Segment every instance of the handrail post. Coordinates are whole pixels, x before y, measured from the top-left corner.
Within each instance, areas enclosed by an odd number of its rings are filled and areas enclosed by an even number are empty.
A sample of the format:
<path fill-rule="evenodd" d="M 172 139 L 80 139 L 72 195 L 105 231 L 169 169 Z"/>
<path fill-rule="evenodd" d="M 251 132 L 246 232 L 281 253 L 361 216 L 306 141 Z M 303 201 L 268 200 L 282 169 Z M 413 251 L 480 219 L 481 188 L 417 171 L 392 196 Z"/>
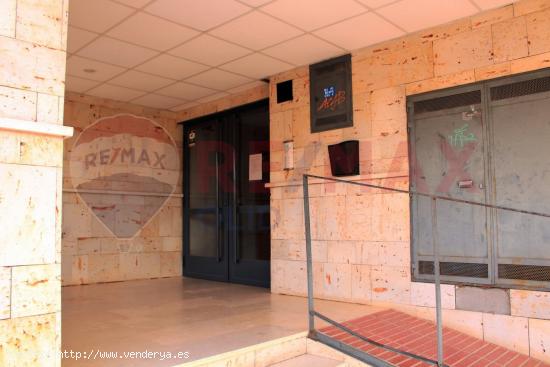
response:
<path fill-rule="evenodd" d="M 437 343 L 437 357 L 439 367 L 443 367 L 443 337 L 442 314 L 441 294 L 440 271 L 439 251 L 436 209 L 437 211 L 437 199 L 433 196 L 431 205 L 432 211 L 432 234 L 434 258 L 434 268 L 435 288 L 436 310 Z"/>
<path fill-rule="evenodd" d="M 304 173 L 303 180 L 303 187 L 305 230 L 306 251 L 307 263 L 307 276 L 308 298 L 309 334 L 313 334 L 315 330 L 314 317 L 315 319 L 314 309 L 313 286 L 313 268 L 312 270 L 313 262 L 312 256 L 311 233 L 309 199 L 308 176 Z"/>

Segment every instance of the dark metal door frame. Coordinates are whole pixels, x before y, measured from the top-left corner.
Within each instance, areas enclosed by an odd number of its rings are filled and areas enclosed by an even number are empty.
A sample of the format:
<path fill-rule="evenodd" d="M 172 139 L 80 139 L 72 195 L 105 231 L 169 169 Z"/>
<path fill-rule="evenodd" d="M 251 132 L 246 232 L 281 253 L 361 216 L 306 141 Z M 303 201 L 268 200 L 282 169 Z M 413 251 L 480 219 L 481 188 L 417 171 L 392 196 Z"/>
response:
<path fill-rule="evenodd" d="M 240 145 L 237 129 L 240 125 L 239 114 L 251 109 L 266 107 L 267 113 L 267 126 L 269 126 L 269 102 L 267 99 L 182 123 L 183 127 L 183 148 L 184 152 L 183 167 L 183 188 L 184 194 L 182 210 L 183 218 L 183 274 L 186 276 L 218 281 L 225 281 L 265 287 L 270 287 L 270 260 L 264 261 L 241 258 L 239 253 L 238 222 L 239 215 L 238 208 L 238 156 L 237 151 Z M 188 136 L 190 131 L 208 122 L 215 123 L 219 138 L 220 145 L 227 144 L 235 147 L 230 158 L 216 154 L 216 171 L 220 174 L 219 169 L 220 159 L 231 159 L 232 170 L 231 179 L 234 190 L 224 190 L 217 176 L 218 237 L 217 235 L 218 257 L 215 264 L 211 258 L 203 258 L 190 255 L 190 215 L 192 210 L 189 206 L 190 190 L 189 172 L 190 162 L 188 143 Z M 227 149 L 219 149 L 227 155 Z"/>
<path fill-rule="evenodd" d="M 488 121 L 485 97 L 483 91 L 483 86 L 479 84 L 474 84 L 407 97 L 408 135 L 410 164 L 410 190 L 413 192 L 419 192 L 414 177 L 419 174 L 417 164 L 421 167 L 423 162 L 416 162 L 413 160 L 418 159 L 416 152 L 416 127 L 414 111 L 414 103 L 421 101 L 449 97 L 459 94 L 480 91 L 481 118 L 482 139 L 481 137 L 483 164 L 485 167 L 483 174 L 484 183 L 484 202 L 488 203 L 489 197 L 487 190 L 489 179 L 487 175 L 488 155 Z M 420 258 L 416 250 L 415 232 L 420 226 L 418 213 L 419 207 L 419 200 L 424 199 L 421 197 L 412 197 L 410 203 L 411 258 L 411 273 L 414 281 L 433 281 L 434 275 L 420 275 L 420 271 L 418 265 L 420 260 L 431 261 L 429 256 L 425 256 Z M 449 283 L 454 283 L 491 284 L 492 280 L 490 270 L 486 279 L 480 278 L 473 278 L 466 276 L 447 276 L 443 274 L 441 276 L 442 281 Z M 486 237 L 487 257 L 483 260 L 480 258 L 475 261 L 485 261 L 489 269 L 492 267 L 492 250 L 491 237 Z M 468 262 L 468 259 L 455 256 L 451 256 L 439 255 L 442 262 Z M 490 210 L 485 208 L 485 230 L 486 234 L 490 230 L 491 224 Z"/>
<path fill-rule="evenodd" d="M 524 257 L 511 260 L 502 258 L 499 254 L 498 219 L 499 211 L 503 210 L 497 201 L 496 172 L 496 146 L 495 137 L 499 127 L 498 121 L 494 121 L 493 108 L 501 103 L 492 100 L 492 93 L 495 88 L 508 86 L 536 80 L 538 84 L 531 91 L 519 90 L 528 87 L 521 85 L 511 87 L 513 91 L 518 93 L 519 98 L 533 94 L 541 95 L 550 93 L 550 68 L 541 70 L 519 74 L 447 89 L 415 95 L 407 97 L 407 106 L 409 138 L 409 157 L 415 157 L 415 128 L 413 103 L 458 94 L 476 89 L 481 91 L 482 100 L 481 104 L 482 108 L 483 129 L 484 133 L 485 179 L 486 184 L 484 188 L 487 202 L 487 225 L 488 262 L 489 274 L 486 282 L 481 282 L 477 279 L 454 276 L 452 278 L 443 276 L 442 279 L 448 284 L 468 284 L 477 285 L 485 283 L 495 287 L 505 288 L 547 290 L 550 283 L 548 279 L 550 272 L 547 260 Z M 508 265 L 509 261 L 514 266 L 533 267 L 534 271 L 545 272 L 545 280 L 534 280 L 525 278 L 503 279 L 499 273 L 499 266 Z M 427 276 L 419 277 L 415 266 L 418 262 L 418 257 L 414 243 L 413 228 L 418 226 L 415 210 L 415 202 L 411 199 L 411 252 L 413 281 L 430 282 L 433 277 Z M 543 218 L 547 217 L 547 213 L 527 208 L 513 208 L 508 211 L 528 215 L 532 218 L 536 217 Z M 414 162 L 410 160 L 410 188 L 413 193 L 416 189 L 414 183 L 415 171 Z M 518 98 L 517 96 L 501 97 L 504 98 Z M 543 97 L 533 97 L 534 99 Z"/>
<path fill-rule="evenodd" d="M 240 250 L 245 243 L 240 243 L 239 234 L 247 230 L 250 224 L 240 220 L 245 213 L 248 218 L 254 217 L 259 214 L 266 213 L 269 219 L 270 211 L 269 197 L 264 205 L 248 203 L 244 200 L 244 193 L 240 192 L 242 180 L 248 182 L 244 177 L 246 176 L 239 167 L 245 158 L 241 153 L 245 152 L 249 154 L 252 153 L 245 149 L 246 144 L 247 145 L 242 133 L 245 126 L 246 114 L 255 112 L 266 113 L 265 120 L 269 124 L 269 117 L 268 100 L 265 101 L 252 105 L 250 109 L 241 114 L 237 114 L 235 123 L 237 128 L 232 129 L 232 136 L 237 152 L 235 155 L 233 176 L 236 187 L 235 193 L 232 197 L 233 201 L 230 206 L 229 215 L 233 216 L 234 229 L 230 235 L 229 246 L 230 250 L 228 254 L 229 261 L 229 276 L 230 280 L 238 283 L 266 287 L 270 287 L 270 259 L 264 260 L 247 258 Z M 269 128 L 265 143 L 267 156 L 267 162 L 269 162 Z M 264 180 L 269 181 L 269 169 Z M 260 232 L 263 228 L 255 227 Z M 262 104 L 265 110 L 262 110 Z M 270 223 L 267 224 L 270 229 Z"/>
<path fill-rule="evenodd" d="M 190 158 L 188 152 L 188 146 L 189 142 L 188 137 L 191 130 L 209 123 L 213 125 L 217 132 L 218 144 L 221 137 L 221 123 L 219 119 L 213 117 L 211 118 L 188 122 L 184 126 L 184 135 L 183 142 L 185 152 L 183 162 L 184 182 L 183 186 L 184 192 L 182 209 L 183 211 L 183 255 L 183 272 L 186 276 L 202 278 L 210 280 L 223 281 L 227 281 L 226 267 L 227 269 L 227 260 L 224 255 L 227 252 L 224 245 L 223 230 L 216 233 L 217 258 L 197 256 L 192 256 L 190 246 L 190 217 L 192 212 L 196 212 L 207 211 L 207 209 L 190 209 L 190 181 L 185 177 L 189 177 Z M 219 228 L 224 226 L 223 204 L 219 185 L 216 190 L 216 222 Z M 216 152 L 216 171 L 218 171 L 219 159 L 219 154 Z"/>

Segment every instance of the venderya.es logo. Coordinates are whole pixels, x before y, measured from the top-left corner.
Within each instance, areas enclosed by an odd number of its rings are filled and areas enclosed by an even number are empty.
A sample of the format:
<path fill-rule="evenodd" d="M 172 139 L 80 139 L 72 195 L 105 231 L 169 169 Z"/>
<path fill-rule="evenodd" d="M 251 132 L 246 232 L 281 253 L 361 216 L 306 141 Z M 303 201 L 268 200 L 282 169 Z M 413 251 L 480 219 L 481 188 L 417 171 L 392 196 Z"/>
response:
<path fill-rule="evenodd" d="M 125 114 L 121 114 L 99 119 L 82 131 L 76 140 L 70 154 L 70 176 L 75 190 L 92 212 L 114 236 L 123 239 L 133 238 L 159 211 L 176 189 L 180 173 L 180 164 L 177 146 L 172 138 L 164 128 L 148 118 Z"/>

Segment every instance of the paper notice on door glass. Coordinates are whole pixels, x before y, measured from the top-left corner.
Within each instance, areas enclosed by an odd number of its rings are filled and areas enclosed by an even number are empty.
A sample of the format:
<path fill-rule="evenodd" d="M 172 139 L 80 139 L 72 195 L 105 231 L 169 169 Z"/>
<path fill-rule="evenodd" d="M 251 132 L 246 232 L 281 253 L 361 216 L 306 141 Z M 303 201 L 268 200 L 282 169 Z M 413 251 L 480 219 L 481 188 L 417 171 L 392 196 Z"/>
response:
<path fill-rule="evenodd" d="M 262 154 L 260 153 L 258 154 L 253 154 L 249 155 L 249 181 L 255 181 L 262 180 Z"/>

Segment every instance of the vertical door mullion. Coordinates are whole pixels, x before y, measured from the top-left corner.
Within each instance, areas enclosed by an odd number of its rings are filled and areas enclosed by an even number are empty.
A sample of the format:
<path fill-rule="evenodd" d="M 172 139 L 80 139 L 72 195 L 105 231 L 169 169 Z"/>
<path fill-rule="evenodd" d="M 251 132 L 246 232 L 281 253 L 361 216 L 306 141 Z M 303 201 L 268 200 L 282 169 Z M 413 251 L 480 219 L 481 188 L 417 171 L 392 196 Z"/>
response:
<path fill-rule="evenodd" d="M 417 192 L 416 178 L 417 176 L 417 170 L 416 163 L 417 165 L 415 146 L 416 148 L 416 143 L 414 117 L 414 104 L 410 99 L 407 103 L 407 118 L 409 165 L 409 189 L 413 192 Z M 410 221 L 410 247 L 411 269 L 412 279 L 414 280 L 419 277 L 418 270 L 417 247 L 417 242 L 414 237 L 416 232 L 415 231 L 418 227 L 417 220 L 418 214 L 417 216 L 418 197 L 413 195 L 409 195 Z"/>
<path fill-rule="evenodd" d="M 227 240 L 227 229 L 229 226 L 226 208 L 227 196 L 225 180 L 228 178 L 223 174 L 226 172 L 220 172 L 221 167 L 218 167 L 218 174 L 217 187 L 220 197 L 220 201 L 218 204 L 219 210 L 221 213 L 222 222 L 218 230 L 220 237 L 219 247 L 221 247 L 223 255 L 223 262 L 225 265 L 226 280 L 229 280 L 227 269 L 229 260 L 228 258 L 229 254 Z M 225 156 L 226 152 L 226 124 L 225 117 L 221 116 L 218 120 L 218 154 L 222 157 L 223 155 L 223 165 L 225 165 L 228 158 Z"/>
<path fill-rule="evenodd" d="M 487 204 L 495 204 L 494 170 L 493 155 L 493 124 L 490 103 L 490 89 L 487 83 L 483 83 L 481 91 L 482 93 L 482 114 L 483 130 L 484 134 L 483 138 L 485 166 L 484 170 L 485 184 L 485 199 Z M 497 251 L 496 246 L 495 230 L 496 220 L 496 209 L 486 209 L 487 219 L 486 233 L 488 249 L 488 258 L 489 280 L 491 284 L 495 284 L 496 280 L 496 255 Z"/>
<path fill-rule="evenodd" d="M 182 275 L 185 271 L 186 267 L 186 260 L 189 259 L 189 237 L 188 239 L 189 230 L 189 181 L 184 179 L 183 182 L 183 196 L 181 199 L 181 211 L 183 223 L 182 228 L 182 243 L 183 247 L 181 265 L 182 263 Z M 183 154 L 182 164 L 181 169 L 183 173 L 183 177 L 188 177 L 189 165 L 189 147 L 189 142 L 188 138 L 189 130 L 187 126 L 183 126 L 182 132 L 183 136 L 183 146 L 182 153 L 185 152 L 188 154 Z"/>
<path fill-rule="evenodd" d="M 218 120 L 217 133 L 217 137 L 215 157 L 215 171 L 216 178 L 215 182 L 216 186 L 216 222 L 218 226 L 216 233 L 217 257 L 218 262 L 223 262 L 224 252 L 222 242 L 223 234 L 222 230 L 224 226 L 225 220 L 223 213 L 223 198 L 220 187 L 220 151 L 221 153 L 220 144 L 220 129 L 219 122 Z"/>
<path fill-rule="evenodd" d="M 231 210 L 232 215 L 233 213 L 232 230 L 232 235 L 233 257 L 234 264 L 238 264 L 240 257 L 240 250 L 238 238 L 239 222 L 238 210 L 239 200 L 239 176 L 237 173 L 237 168 L 238 166 L 236 161 L 239 156 L 237 150 L 240 149 L 240 129 L 240 120 L 239 115 L 235 114 L 233 123 L 232 135 L 233 153 L 232 161 L 233 165 L 233 192 Z"/>

